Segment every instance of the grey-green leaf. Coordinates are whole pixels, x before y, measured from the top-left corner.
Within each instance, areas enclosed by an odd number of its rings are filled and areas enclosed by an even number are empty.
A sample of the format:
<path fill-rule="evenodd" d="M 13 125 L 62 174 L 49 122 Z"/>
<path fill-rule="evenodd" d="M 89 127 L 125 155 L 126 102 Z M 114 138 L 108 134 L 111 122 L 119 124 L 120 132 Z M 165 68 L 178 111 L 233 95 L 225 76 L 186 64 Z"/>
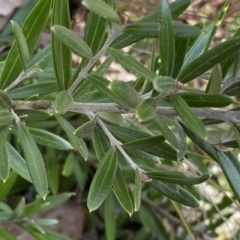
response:
<path fill-rule="evenodd" d="M 170 76 L 171 76 L 173 71 L 174 65 L 175 51 L 174 38 L 173 33 L 172 20 L 170 8 L 167 0 L 160 0 L 159 13 L 159 20 L 161 27 L 159 33 L 159 38 L 160 44 L 159 42 L 160 48 L 160 54 L 162 66 L 163 75 Z"/>
<path fill-rule="evenodd" d="M 114 213 L 115 213 L 115 199 L 113 194 L 111 192 L 107 197 L 104 202 L 104 214 L 105 224 L 106 240 L 115 240 L 116 238 L 116 217 Z"/>
<path fill-rule="evenodd" d="M 235 37 L 231 39 L 221 43 L 209 50 L 205 52 L 196 59 L 193 61 L 183 70 L 178 78 L 181 82 L 185 83 L 190 81 L 204 73 L 208 70 L 215 65 L 219 63 L 224 59 L 226 59 L 230 57 L 240 50 L 240 37 Z"/>
<path fill-rule="evenodd" d="M 52 55 L 54 68 L 57 81 L 58 85 L 61 90 L 66 89 L 71 85 L 71 68 L 72 62 L 71 51 L 56 37 L 54 33 L 52 33 L 51 41 L 52 49 Z M 53 25 L 60 25 L 69 29 L 70 29 L 70 19 L 69 8 L 68 4 L 69 4 L 68 0 L 64 0 L 58 1 L 55 0 L 53 5 L 52 24 Z"/>
<path fill-rule="evenodd" d="M 206 130 L 202 122 L 201 121 L 190 108 L 184 100 L 177 94 L 171 94 L 170 97 L 171 103 L 172 103 L 174 108 L 177 113 L 181 118 L 186 125 L 190 128 L 197 134 L 203 138 L 206 137 Z"/>
<path fill-rule="evenodd" d="M 219 164 L 231 188 L 238 200 L 239 202 L 240 200 L 240 187 L 238 183 L 240 182 L 240 173 L 239 175 L 240 169 L 240 164 L 238 159 L 230 153 L 230 154 L 226 153 L 226 154 L 223 152 L 218 150 L 214 147 L 199 137 L 186 127 L 186 126 L 182 125 L 187 136 L 199 147 L 204 151 L 213 159 Z"/>
<path fill-rule="evenodd" d="M 210 176 L 209 174 L 204 174 L 200 176 L 194 177 L 187 177 L 186 175 L 181 172 L 178 172 L 163 170 L 159 171 L 148 172 L 146 173 L 149 178 L 150 178 L 164 182 L 172 183 L 182 185 L 192 185 L 199 184 L 206 181 Z"/>
<path fill-rule="evenodd" d="M 72 105 L 74 100 L 73 99 L 72 95 L 66 90 L 62 90 L 61 93 L 60 91 L 56 97 L 54 104 L 54 109 L 56 113 L 65 114 Z"/>
<path fill-rule="evenodd" d="M 113 56 L 115 60 L 125 68 L 130 71 L 141 76 L 142 77 L 147 79 L 151 81 L 155 76 L 156 75 L 142 65 L 141 63 L 131 56 L 125 54 L 121 51 L 116 49 L 110 48 L 108 48 L 108 52 Z"/>
<path fill-rule="evenodd" d="M 113 8 L 103 1 L 99 0 L 93 0 L 95 1 L 89 0 L 83 0 L 82 4 L 88 9 L 92 12 L 100 16 L 109 20 L 117 23 L 120 24 L 120 19 L 117 13 Z"/>
<path fill-rule="evenodd" d="M 91 50 L 85 42 L 74 33 L 70 30 L 65 27 L 59 25 L 55 25 L 51 28 L 53 32 L 60 41 L 74 53 L 79 56 L 83 57 L 88 58 L 92 57 L 92 52 Z"/>
<path fill-rule="evenodd" d="M 10 108 L 12 105 L 12 101 L 6 92 L 5 92 L 1 90 L 0 91 L 0 108 Z"/>
<path fill-rule="evenodd" d="M 121 104 L 123 107 L 130 108 L 135 108 L 137 104 L 141 101 L 141 98 L 139 94 L 129 83 L 121 81 L 115 80 L 110 83 L 108 87 L 113 93 L 114 95 L 118 96 L 119 99 L 121 99 Z"/>
<path fill-rule="evenodd" d="M 8 154 L 8 150 L 6 146 L 6 143 L 0 152 L 0 179 L 5 182 L 9 175 L 10 171 L 10 162 Z"/>
<path fill-rule="evenodd" d="M 141 180 L 140 173 L 138 169 L 136 169 L 135 172 L 135 177 L 134 192 L 134 211 L 138 211 L 140 207 L 141 201 Z"/>
<path fill-rule="evenodd" d="M 171 199 L 184 205 L 191 207 L 199 207 L 199 203 L 197 199 L 190 193 L 180 186 L 175 184 L 169 183 L 164 183 L 156 180 L 152 180 L 150 183 L 156 190 L 161 192 L 164 195 Z"/>
<path fill-rule="evenodd" d="M 4 125 L 6 126 L 1 126 L 0 129 L 0 137 L 1 135 L 0 142 L 0 152 L 1 152 L 5 145 L 6 140 L 9 134 L 9 129 L 10 125 Z"/>
<path fill-rule="evenodd" d="M 71 144 L 67 141 L 59 136 L 47 131 L 41 129 L 33 128 L 30 127 L 28 128 L 33 137 L 37 144 L 39 144 L 50 148 L 62 150 L 71 150 L 72 148 Z"/>
<path fill-rule="evenodd" d="M 28 68 L 29 58 L 29 53 L 27 43 L 24 35 L 21 29 L 17 23 L 13 21 L 11 21 L 13 30 L 16 40 L 20 57 L 21 58 L 21 62 L 23 66 L 24 71 L 26 72 Z"/>
<path fill-rule="evenodd" d="M 39 149 L 37 146 L 33 137 L 30 133 L 27 127 L 23 125 L 19 126 L 18 127 L 18 133 L 23 151 L 26 162 L 35 188 L 40 197 L 45 198 L 47 194 L 48 186 L 46 170 L 45 168 L 43 159 Z"/>
<path fill-rule="evenodd" d="M 110 148 L 108 152 L 106 153 L 99 166 L 95 174 L 91 184 L 89 192 L 87 201 L 87 205 L 89 209 L 90 212 L 95 210 L 100 207 L 104 200 L 107 196 L 111 189 L 113 184 L 117 168 L 117 161 L 118 163 L 116 151 L 114 148 Z"/>
<path fill-rule="evenodd" d="M 137 118 L 143 121 L 148 121 L 154 118 L 156 112 L 157 106 L 157 102 L 155 98 L 146 98 L 139 102 L 136 107 L 135 112 Z"/>
<path fill-rule="evenodd" d="M 4 109 L 0 109 L 0 127 L 6 125 L 7 125 L 11 123 L 13 119 L 12 115 L 8 110 Z"/>
<path fill-rule="evenodd" d="M 96 117 L 93 118 L 89 121 L 85 123 L 79 127 L 78 127 L 74 133 L 77 137 L 82 138 L 89 136 L 96 126 Z"/>
<path fill-rule="evenodd" d="M 88 150 L 85 143 L 81 138 L 77 138 L 74 134 L 75 129 L 72 126 L 67 120 L 60 115 L 59 114 L 55 114 L 55 116 L 57 120 L 68 136 L 70 140 L 70 141 L 75 149 L 77 149 L 84 159 L 87 160 L 88 156 Z"/>
<path fill-rule="evenodd" d="M 166 139 L 174 148 L 178 150 L 179 149 L 179 145 L 175 136 L 173 133 L 168 127 L 164 120 L 164 118 L 160 117 L 156 117 L 155 120 L 159 127 L 161 132 L 162 132 L 163 135 Z"/>
<path fill-rule="evenodd" d="M 9 159 L 11 167 L 15 172 L 23 178 L 30 182 L 32 182 L 32 180 L 27 166 L 26 162 L 17 151 L 14 147 L 7 142 L 7 146 Z"/>
<path fill-rule="evenodd" d="M 159 34 L 159 30 L 161 29 L 161 25 L 158 24 L 160 23 L 150 22 L 152 23 L 144 22 L 138 22 L 127 26 L 124 30 L 125 33 L 131 34 L 135 36 L 139 36 L 147 38 L 158 38 Z M 184 24 L 176 23 L 172 23 L 172 27 L 173 33 L 174 38 L 191 38 L 199 36 L 201 32 L 198 28 Z"/>
<path fill-rule="evenodd" d="M 27 42 L 29 53 L 30 56 L 33 52 L 43 29 L 48 18 L 49 12 L 52 4 L 51 0 L 45 1 L 47 0 L 40 0 L 31 12 L 22 26 L 22 30 Z M 3 89 L 13 82 L 18 76 L 22 70 L 22 66 L 20 56 L 16 54 L 17 46 L 16 42 L 14 42 L 9 53 L 1 76 L 0 83 L 0 88 Z"/>

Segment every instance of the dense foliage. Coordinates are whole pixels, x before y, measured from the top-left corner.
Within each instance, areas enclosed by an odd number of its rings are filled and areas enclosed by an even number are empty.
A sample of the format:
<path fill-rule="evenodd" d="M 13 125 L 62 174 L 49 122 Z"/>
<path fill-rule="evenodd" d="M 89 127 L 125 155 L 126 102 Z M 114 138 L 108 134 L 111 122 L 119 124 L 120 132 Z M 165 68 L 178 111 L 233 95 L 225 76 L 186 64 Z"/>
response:
<path fill-rule="evenodd" d="M 12 222 L 19 225 L 37 239 L 56 240 L 68 238 L 46 229 L 47 225 L 56 224 L 54 220 L 31 220 L 36 213 L 45 212 L 65 202 L 71 197 L 80 200 L 91 213 L 87 213 L 89 220 L 93 214 L 95 221 L 90 225 L 104 230 L 99 239 L 208 239 L 218 235 L 216 229 L 223 223 L 228 225 L 228 219 L 239 209 L 240 191 L 240 163 L 238 159 L 240 140 L 240 111 L 236 96 L 240 95 L 240 31 L 230 38 L 214 46 L 211 43 L 229 5 L 229 0 L 225 3 L 215 24 L 205 27 L 202 23 L 192 26 L 174 21 L 190 4 L 191 0 L 177 0 L 169 4 L 166 0 L 160 0 L 158 9 L 132 24 L 126 23 L 125 18 L 117 13 L 115 0 L 84 0 L 83 4 L 89 11 L 84 37 L 80 38 L 70 30 L 70 18 L 68 8 L 68 0 L 39 0 L 29 14 L 21 28 L 16 21 L 12 21 L 12 30 L 15 39 L 6 57 L 0 64 L 0 205 L 0 225 Z M 151 45 L 152 51 L 149 59 L 143 63 L 121 49 L 143 40 Z M 123 79 L 111 81 L 107 78 L 108 68 L 114 60 L 136 76 L 136 80 L 127 82 Z M 40 35 L 50 21 L 51 43 L 39 51 L 34 51 Z M 206 88 L 197 90 L 192 83 L 199 77 L 206 80 Z M 4 229 L 0 228 L 1 239 L 10 240 L 17 239 Z M 77 68 L 72 68 L 72 52 L 82 58 Z M 218 201 L 209 194 L 209 189 L 215 192 Z M 131 228 L 131 222 L 137 223 L 137 229 Z M 232 231 L 232 237 L 238 236 L 239 231 Z M 26 197 L 30 191 L 33 198 Z M 99 218 L 104 219 L 104 223 L 99 223 Z M 124 223 L 128 223 L 129 227 L 124 227 Z"/>

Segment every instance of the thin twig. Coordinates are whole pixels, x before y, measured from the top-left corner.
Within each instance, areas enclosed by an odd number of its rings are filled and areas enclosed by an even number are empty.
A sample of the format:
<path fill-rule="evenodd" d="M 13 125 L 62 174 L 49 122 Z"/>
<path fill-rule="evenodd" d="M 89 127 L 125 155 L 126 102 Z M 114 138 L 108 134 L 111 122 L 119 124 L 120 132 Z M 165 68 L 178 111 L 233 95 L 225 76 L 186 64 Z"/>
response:
<path fill-rule="evenodd" d="M 89 59 L 88 63 L 86 66 L 80 73 L 76 79 L 68 90 L 69 93 L 71 94 L 76 88 L 83 79 L 86 78 L 86 77 L 88 73 L 98 60 L 104 55 L 108 48 L 116 37 L 117 36 L 121 33 L 125 26 L 121 26 L 115 25 L 112 31 L 109 35 L 106 41 L 101 49 L 96 55 Z"/>
<path fill-rule="evenodd" d="M 134 110 L 129 110 L 122 107 L 114 103 L 82 103 L 74 102 L 72 106 L 70 107 L 69 112 L 85 113 L 89 111 L 96 113 L 99 112 L 114 112 L 122 114 L 132 114 L 132 117 L 134 117 Z M 209 108 L 191 108 L 198 117 L 219 120 L 229 123 L 240 123 L 240 111 L 229 111 L 217 110 Z M 40 109 L 45 110 L 49 112 L 53 112 L 53 106 L 54 102 L 49 100 L 38 100 L 36 101 L 14 101 L 12 107 L 14 109 Z M 176 117 L 177 115 L 176 111 L 171 107 L 158 107 L 156 111 L 157 114 L 170 117 Z"/>
<path fill-rule="evenodd" d="M 12 89 L 16 86 L 22 81 L 27 78 L 34 76 L 39 70 L 40 69 L 33 68 L 31 69 L 30 70 L 26 72 L 22 72 L 15 81 L 11 83 L 8 87 L 4 89 L 4 92 L 7 92 Z"/>
<path fill-rule="evenodd" d="M 97 118 L 97 122 L 104 132 L 108 138 L 112 146 L 117 148 L 121 153 L 126 160 L 134 170 L 139 169 L 140 173 L 146 172 L 143 170 L 139 167 L 133 161 L 124 150 L 121 145 L 123 144 L 115 138 L 102 121 L 101 119 Z"/>

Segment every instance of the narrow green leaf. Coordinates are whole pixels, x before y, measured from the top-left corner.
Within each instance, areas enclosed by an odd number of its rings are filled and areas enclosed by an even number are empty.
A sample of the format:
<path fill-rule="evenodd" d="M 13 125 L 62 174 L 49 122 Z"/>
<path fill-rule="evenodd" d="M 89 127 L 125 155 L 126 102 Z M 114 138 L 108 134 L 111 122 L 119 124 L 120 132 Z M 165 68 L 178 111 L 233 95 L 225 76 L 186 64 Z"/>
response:
<path fill-rule="evenodd" d="M 108 128 L 115 137 L 120 141 L 124 143 L 127 142 L 131 142 L 140 139 L 151 137 L 151 135 L 141 132 L 128 128 L 120 127 L 109 125 L 107 125 Z M 141 149 L 141 150 L 159 157 L 166 159 L 172 160 L 176 160 L 176 153 L 175 149 L 171 147 L 171 146 L 164 142 L 159 142 L 157 145 L 148 147 Z"/>
<path fill-rule="evenodd" d="M 99 112 L 98 115 L 101 119 L 107 122 L 115 124 L 120 126 L 124 125 L 125 121 L 125 120 L 120 113 L 108 112 Z"/>
<path fill-rule="evenodd" d="M 74 165 L 73 174 L 77 183 L 81 190 L 83 190 L 85 187 L 86 186 L 87 174 L 80 164 L 79 160 L 75 157 L 74 161 Z"/>
<path fill-rule="evenodd" d="M 116 103 L 122 106 L 125 102 L 122 101 L 122 98 L 121 98 L 117 95 L 112 92 L 108 87 L 110 83 L 110 81 L 103 77 L 93 74 L 90 75 L 89 74 L 87 78 L 95 88 L 105 96 L 107 97 Z"/>
<path fill-rule="evenodd" d="M 220 64 L 216 64 L 218 65 L 215 65 L 212 71 L 212 73 L 210 79 L 206 88 L 206 93 L 215 94 L 219 93 L 220 91 L 220 90 L 222 83 L 222 72 Z"/>
<path fill-rule="evenodd" d="M 36 83 L 19 87 L 8 92 L 10 98 L 11 97 L 13 99 L 21 99 L 28 98 L 35 95 L 43 95 L 54 92 L 59 90 L 58 87 L 57 83 L 54 81 L 46 81 L 44 82 Z"/>
<path fill-rule="evenodd" d="M 182 160 L 184 157 L 186 153 L 187 149 L 187 145 L 186 136 L 184 131 L 181 125 L 177 123 L 176 124 L 176 132 L 177 134 L 175 135 L 177 139 L 179 147 L 179 150 L 177 154 L 177 158 L 178 160 Z"/>
<path fill-rule="evenodd" d="M 92 138 L 95 152 L 99 161 L 101 161 L 106 153 L 110 148 L 111 146 L 109 141 L 106 135 L 103 130 L 102 130 L 100 126 L 96 125 L 96 126 L 92 133 Z"/>
<path fill-rule="evenodd" d="M 213 25 L 210 25 L 208 26 L 202 30 L 202 34 L 197 38 L 191 46 L 190 44 L 190 48 L 189 50 L 186 54 L 184 60 L 182 68 L 179 74 L 193 61 L 201 55 L 204 51 L 205 45 L 206 47 L 207 42 L 210 37 L 211 31 L 213 27 Z M 188 43 L 191 44 L 191 43 L 192 42 Z M 190 39 L 189 41 L 191 41 Z"/>
<path fill-rule="evenodd" d="M 179 149 L 179 145 L 177 140 L 175 136 L 171 130 L 169 129 L 164 120 L 164 118 L 160 117 L 156 117 L 155 120 L 160 129 L 160 131 L 161 131 L 163 135 L 166 139 L 171 145 L 172 146 L 176 149 L 178 150 Z"/>
<path fill-rule="evenodd" d="M 136 107 L 135 112 L 137 118 L 143 121 L 148 121 L 154 118 L 156 112 L 157 106 L 157 102 L 155 98 L 146 98 L 139 102 Z"/>
<path fill-rule="evenodd" d="M 39 149 L 37 146 L 33 137 L 30 133 L 27 127 L 23 125 L 19 126 L 18 127 L 18 133 L 26 162 L 30 173 L 33 184 L 36 189 L 36 190 L 40 197 L 45 198 L 47 194 L 48 187 L 47 176 L 44 164 L 44 162 Z"/>
<path fill-rule="evenodd" d="M 174 68 L 172 77 L 175 78 L 176 78 L 180 71 L 183 65 L 187 50 L 189 42 L 189 41 L 188 37 L 187 39 L 175 39 L 175 53 Z"/>
<path fill-rule="evenodd" d="M 123 33 L 117 37 L 113 42 L 111 45 L 112 48 L 116 48 L 119 49 L 130 45 L 134 43 L 143 39 L 144 37 L 134 35 L 130 35 L 127 33 Z M 172 2 L 169 4 L 172 16 L 172 19 L 174 19 L 178 17 L 183 11 L 187 9 L 191 2 L 190 0 L 180 0 Z M 153 12 L 144 17 L 136 22 L 136 23 L 143 22 L 157 22 L 159 17 L 159 11 L 157 10 Z"/>
<path fill-rule="evenodd" d="M 228 106 L 233 103 L 233 99 L 223 94 L 215 94 L 197 93 L 191 93 L 183 92 L 178 94 L 190 107 L 213 107 L 217 108 L 218 107 L 220 108 Z"/>
<path fill-rule="evenodd" d="M 58 206 L 63 204 L 64 203 L 70 198 L 74 195 L 71 193 L 62 193 L 57 195 L 51 196 L 47 196 L 45 200 L 46 201 L 41 202 L 39 206 L 37 202 L 37 206 L 35 209 L 35 212 L 33 213 L 31 213 L 32 216 L 34 214 L 46 212 Z M 25 213 L 27 213 L 26 217 L 30 215 L 30 213 L 29 211 L 32 207 L 36 207 L 34 206 L 36 203 L 34 202 L 30 202 L 32 203 L 27 204 L 25 208 Z"/>
<path fill-rule="evenodd" d="M 4 145 L 0 152 L 0 179 L 5 182 L 9 175 L 10 171 L 10 162 L 8 154 L 8 151 L 6 145 Z"/>
<path fill-rule="evenodd" d="M 37 52 L 30 61 L 29 66 L 29 68 L 37 67 L 41 69 L 45 69 L 48 65 L 50 65 L 51 60 L 52 56 L 52 51 L 51 44 L 49 44 L 42 49 Z"/>
<path fill-rule="evenodd" d="M 174 64 L 175 49 L 173 32 L 172 21 L 171 13 L 169 5 L 167 0 L 160 0 L 159 13 L 159 20 L 161 27 L 159 32 L 160 50 L 160 54 L 162 66 L 163 75 L 170 76 L 172 75 Z"/>
<path fill-rule="evenodd" d="M 113 61 L 114 60 L 112 56 L 108 56 L 104 62 L 102 63 L 101 64 L 98 68 L 95 73 L 96 74 L 100 76 L 102 76 L 106 75 L 109 68 Z"/>
<path fill-rule="evenodd" d="M 139 36 L 146 38 L 158 38 L 159 36 L 159 29 L 161 32 L 161 27 L 162 26 L 157 23 L 153 22 L 137 22 L 126 27 L 124 30 L 126 33 Z M 193 38 L 198 36 L 202 33 L 201 32 L 198 28 L 185 24 L 175 23 L 171 23 L 172 25 L 173 34 L 174 38 Z"/>
<path fill-rule="evenodd" d="M 125 68 L 130 71 L 141 76 L 142 77 L 147 79 L 151 81 L 155 76 L 156 75 L 142 65 L 141 63 L 131 56 L 125 54 L 121 51 L 116 49 L 110 48 L 108 48 L 108 52 L 113 56 L 115 60 Z"/>
<path fill-rule="evenodd" d="M 113 185 L 113 191 L 119 202 L 127 213 L 131 216 L 133 212 L 133 206 L 129 191 L 126 182 L 122 173 L 119 167 L 117 167 L 117 169 L 115 179 Z M 101 128 L 97 125 L 92 134 L 92 137 L 95 151 L 99 161 L 101 161 L 106 153 L 110 148 L 111 146 L 109 141 L 107 137 Z"/>
<path fill-rule="evenodd" d="M 5 143 L 9 134 L 9 127 L 11 126 L 7 125 L 4 125 L 6 126 L 1 126 L 0 129 L 0 137 L 1 135 L 0 142 L 0 154 L 2 150 L 5 146 Z"/>
<path fill-rule="evenodd" d="M 133 189 L 134 195 L 134 210 L 135 212 L 139 210 L 141 202 L 141 180 L 140 173 L 138 169 L 136 169 L 135 172 L 135 178 L 134 191 Z"/>
<path fill-rule="evenodd" d="M 208 143 L 200 138 L 191 131 L 186 126 L 182 125 L 187 136 L 199 147 L 204 151 L 213 159 L 219 164 L 231 188 L 238 200 L 239 202 L 240 200 L 240 187 L 238 183 L 240 182 L 240 173 L 239 175 L 240 169 L 240 164 L 238 159 L 234 157 L 225 154 L 225 153 L 218 150 Z"/>
<path fill-rule="evenodd" d="M 0 127 L 6 125 L 8 125 L 12 122 L 13 118 L 11 113 L 6 109 L 0 109 Z"/>
<path fill-rule="evenodd" d="M 188 177 L 184 174 L 182 172 L 178 172 L 163 170 L 159 171 L 148 172 L 146 173 L 149 178 L 150 178 L 164 182 L 172 183 L 182 185 L 194 185 L 199 184 L 206 181 L 211 176 L 208 174 L 204 174 L 200 176 L 196 177 Z"/>
<path fill-rule="evenodd" d="M 51 117 L 52 115 L 52 114 L 48 112 L 43 110 L 27 109 L 25 110 L 17 109 L 13 111 L 19 116 L 26 116 L 25 122 L 31 122 L 42 121 L 47 119 Z"/>
<path fill-rule="evenodd" d="M 96 117 L 93 118 L 89 121 L 85 123 L 79 127 L 78 127 L 74 133 L 77 137 L 82 138 L 89 136 L 96 126 Z"/>
<path fill-rule="evenodd" d="M 0 108 L 10 108 L 12 105 L 12 101 L 9 96 L 8 94 L 1 90 L 0 91 Z"/>
<path fill-rule="evenodd" d="M 13 171 L 12 171 L 10 175 L 6 181 L 0 186 L 0 200 L 1 202 L 6 195 L 7 197 L 7 195 L 10 191 L 14 184 L 17 178 L 17 173 Z"/>
<path fill-rule="evenodd" d="M 127 185 L 122 172 L 118 166 L 113 186 L 113 191 L 119 202 L 125 211 L 131 216 L 133 212 L 133 205 L 132 200 L 129 193 Z"/>
<path fill-rule="evenodd" d="M 225 90 L 224 89 L 223 94 L 225 94 L 229 96 L 236 96 L 240 94 L 240 83 L 239 81 L 233 84 Z"/>
<path fill-rule="evenodd" d="M 62 175 L 67 177 L 71 175 L 73 171 L 74 165 L 74 159 L 75 161 L 73 153 L 70 153 L 65 161 L 64 166 L 63 164 Z"/>
<path fill-rule="evenodd" d="M 217 64 L 221 62 L 222 60 L 230 57 L 240 50 L 239 46 L 240 44 L 240 37 L 236 37 L 219 44 L 211 49 L 205 52 L 200 56 L 188 65 L 181 73 L 179 77 L 178 77 L 181 82 L 185 83 L 190 81 L 204 73 L 212 67 Z"/>
<path fill-rule="evenodd" d="M 135 149 L 131 149 L 126 151 L 128 154 L 128 155 L 134 159 L 139 159 L 143 161 L 144 162 L 152 164 L 156 164 L 160 163 L 160 161 L 159 157 L 156 156 L 148 153 L 141 150 Z"/>
<path fill-rule="evenodd" d="M 88 16 L 88 18 L 84 36 L 84 40 L 88 45 L 94 55 L 98 52 L 103 43 L 106 32 L 107 22 L 107 20 L 92 12 L 90 12 Z"/>
<path fill-rule="evenodd" d="M 166 93 L 171 92 L 176 89 L 176 83 L 174 79 L 170 77 L 166 76 L 158 76 L 153 79 L 153 85 L 155 90 L 161 93 L 161 92 Z"/>
<path fill-rule="evenodd" d="M 37 219 L 33 221 L 35 222 L 34 223 L 38 224 L 36 225 L 45 226 L 51 226 L 57 224 L 58 224 L 59 221 L 55 219 Z"/>
<path fill-rule="evenodd" d="M 135 108 L 137 104 L 141 101 L 141 97 L 139 94 L 129 83 L 121 81 L 115 80 L 110 83 L 108 87 L 113 93 L 114 95 L 118 96 L 119 99 L 121 99 L 121 105 L 127 108 Z"/>
<path fill-rule="evenodd" d="M 53 194 L 54 194 L 58 193 L 59 185 L 59 180 L 60 176 L 59 171 L 59 160 L 57 156 L 57 152 L 51 148 L 47 148 L 47 159 L 46 166 L 47 171 L 48 179 L 49 186 Z"/>
<path fill-rule="evenodd" d="M 40 36 L 40 35 L 44 28 L 49 14 L 52 2 L 51 0 L 47 1 L 43 0 L 40 0 L 28 16 L 24 23 L 22 27 L 22 31 L 26 39 L 27 44 L 28 46 L 29 54 L 30 56 L 33 52 Z M 10 50 L 1 76 L 0 83 L 0 89 L 4 89 L 16 79 L 22 70 L 21 60 L 19 55 L 16 55 L 17 48 L 17 44 L 18 43 L 14 42 Z"/>
<path fill-rule="evenodd" d="M 54 102 L 54 109 L 56 113 L 65 114 L 72 105 L 74 100 L 73 99 L 72 95 L 66 90 L 62 90 L 62 91 L 58 93 Z"/>
<path fill-rule="evenodd" d="M 125 149 L 140 149 L 145 148 L 156 145 L 160 142 L 162 142 L 166 139 L 162 136 L 154 136 L 150 137 L 141 139 L 138 139 L 134 141 L 129 142 L 122 144 L 122 147 Z"/>
<path fill-rule="evenodd" d="M 99 166 L 95 174 L 91 184 L 89 192 L 87 201 L 87 205 L 89 209 L 90 212 L 95 210 L 100 207 L 104 200 L 106 198 L 112 187 L 116 173 L 117 167 L 117 156 L 116 151 L 114 148 L 110 148 L 108 152 L 106 153 Z"/>
<path fill-rule="evenodd" d="M 27 71 L 29 62 L 29 53 L 27 43 L 24 35 L 21 29 L 17 23 L 13 21 L 11 21 L 13 30 L 17 45 L 19 53 L 21 60 L 22 65 L 25 72 Z"/>
<path fill-rule="evenodd" d="M 65 27 L 57 25 L 55 25 L 51 28 L 53 32 L 60 41 L 74 53 L 79 56 L 86 58 L 88 58 L 92 57 L 92 52 L 91 50 L 85 42 L 74 33 L 70 30 Z"/>
<path fill-rule="evenodd" d="M 115 240 L 116 234 L 116 217 L 114 213 L 115 211 L 115 201 L 114 197 L 112 193 L 110 193 L 107 197 L 104 202 L 104 212 L 105 226 L 106 240 Z"/>
<path fill-rule="evenodd" d="M 58 85 L 61 90 L 68 89 L 68 88 L 71 84 L 71 66 L 72 62 L 71 55 L 71 51 L 56 37 L 54 33 L 52 33 L 51 39 L 53 63 L 56 77 Z M 60 25 L 69 29 L 70 29 L 70 16 L 69 11 L 68 0 L 64 0 L 58 1 L 59 0 L 54 0 L 53 2 L 53 6 L 52 25 Z"/>
<path fill-rule="evenodd" d="M 215 36 L 215 35 L 223 20 L 226 12 L 227 12 L 230 2 L 230 0 L 226 0 L 223 6 L 220 11 L 216 20 L 212 29 L 211 34 L 205 47 L 205 52 L 208 49 L 211 43 L 211 42 Z"/>
<path fill-rule="evenodd" d="M 4 240 L 18 240 L 17 237 L 16 237 L 8 232 L 9 231 L 3 230 L 5 229 L 0 228 L 0 235 L 3 239 Z"/>
<path fill-rule="evenodd" d="M 171 103 L 172 103 L 174 108 L 177 113 L 181 118 L 186 125 L 190 128 L 197 134 L 203 138 L 206 136 L 206 132 L 205 128 L 203 124 L 195 114 L 190 108 L 184 100 L 177 94 L 171 94 L 170 97 Z"/>
<path fill-rule="evenodd" d="M 9 157 L 10 164 L 12 169 L 23 178 L 30 182 L 32 182 L 32 181 L 27 165 L 25 161 L 17 151 L 14 147 L 7 142 L 8 157 Z"/>
<path fill-rule="evenodd" d="M 120 24 L 121 22 L 117 13 L 113 8 L 103 1 L 99 0 L 92 1 L 90 0 L 83 0 L 82 4 L 88 9 L 92 12 L 100 16 L 109 20 L 117 23 Z"/>
<path fill-rule="evenodd" d="M 60 137 L 59 136 L 44 130 L 29 127 L 28 129 L 36 142 L 36 143 L 47 147 L 50 148 L 62 150 L 71 150 L 72 148 L 72 147 L 69 142 L 68 142 L 64 139 Z"/>
<path fill-rule="evenodd" d="M 178 185 L 170 183 L 164 183 L 156 180 L 152 180 L 150 183 L 150 185 L 154 187 L 157 191 L 161 192 L 162 194 L 175 201 L 184 205 L 195 208 L 195 207 L 199 207 L 199 203 L 197 199 L 190 193 L 183 188 Z"/>
<path fill-rule="evenodd" d="M 57 120 L 68 136 L 74 148 L 78 150 L 82 157 L 86 160 L 87 160 L 88 156 L 88 150 L 85 143 L 81 138 L 77 138 L 74 134 L 75 129 L 72 126 L 67 120 L 60 115 L 58 114 L 53 115 L 55 116 Z"/>

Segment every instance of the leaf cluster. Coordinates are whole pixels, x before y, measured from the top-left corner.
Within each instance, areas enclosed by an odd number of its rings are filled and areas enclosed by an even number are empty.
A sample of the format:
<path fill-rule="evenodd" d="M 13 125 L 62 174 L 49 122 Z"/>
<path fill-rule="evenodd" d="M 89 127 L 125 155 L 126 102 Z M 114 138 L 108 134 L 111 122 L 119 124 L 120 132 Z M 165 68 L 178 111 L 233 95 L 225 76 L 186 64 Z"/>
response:
<path fill-rule="evenodd" d="M 103 207 L 105 224 L 105 239 L 122 239 L 126 234 L 121 228 L 130 215 L 139 222 L 140 226 L 133 239 L 168 239 L 170 234 L 176 239 L 185 239 L 189 235 L 192 239 L 201 232 L 194 226 L 205 220 L 203 211 L 198 219 L 184 219 L 182 211 L 185 207 L 198 208 L 201 200 L 208 205 L 212 200 L 195 185 L 207 184 L 221 190 L 224 197 L 215 209 L 219 210 L 231 205 L 239 208 L 240 194 L 240 164 L 238 158 L 240 144 L 239 105 L 235 97 L 240 93 L 239 81 L 240 71 L 240 30 L 233 37 L 210 48 L 210 46 L 219 25 L 222 21 L 229 1 L 225 3 L 215 24 L 206 27 L 201 24 L 194 26 L 177 23 L 173 21 L 190 6 L 191 0 L 177 0 L 169 4 L 167 0 L 160 0 L 158 9 L 132 24 L 123 25 L 117 12 L 115 0 L 85 0 L 81 3 L 89 10 L 89 14 L 83 40 L 70 30 L 70 19 L 67 0 L 40 0 L 31 10 L 21 28 L 16 21 L 12 21 L 12 31 L 15 39 L 7 56 L 0 64 L 0 201 L 0 225 L 13 220 L 37 239 L 69 239 L 44 227 L 56 223 L 53 219 L 30 220 L 34 214 L 47 211 L 65 202 L 72 196 L 71 191 L 78 193 L 78 199 L 86 198 L 89 213 Z M 121 49 L 143 40 L 151 45 L 152 51 L 148 61 L 143 63 Z M 136 80 L 128 82 L 124 79 L 110 80 L 108 76 L 108 68 L 114 60 L 136 76 Z M 9 196 L 20 191 L 26 191 L 30 184 L 34 186 L 36 197 L 28 203 L 23 196 L 15 206 L 8 205 Z M 36 53 L 34 51 L 39 38 L 49 19 L 51 23 L 51 43 Z M 218 218 L 213 210 L 209 210 L 205 213 L 214 220 L 201 230 L 213 236 L 217 226 L 221 225 L 225 216 Z M 224 176 L 217 184 L 211 176 L 211 168 L 213 164 L 219 166 Z M 192 83 L 201 77 L 207 81 L 205 90 L 196 89 Z M 82 59 L 76 68 L 72 67 L 72 52 Z M 8 240 L 17 239 L 0 227 L 0 235 Z M 169 223 L 173 220 L 173 228 L 168 232 L 162 222 L 165 217 Z M 174 231 L 174 226 L 182 226 L 181 235 Z M 118 216 L 120 220 L 116 220 L 116 208 L 120 209 Z M 178 219 L 169 213 L 173 211 L 180 217 Z M 168 212 L 160 210 L 158 206 L 166 208 Z M 19 189 L 18 180 L 24 186 Z M 101 64 L 102 56 L 107 56 Z"/>

